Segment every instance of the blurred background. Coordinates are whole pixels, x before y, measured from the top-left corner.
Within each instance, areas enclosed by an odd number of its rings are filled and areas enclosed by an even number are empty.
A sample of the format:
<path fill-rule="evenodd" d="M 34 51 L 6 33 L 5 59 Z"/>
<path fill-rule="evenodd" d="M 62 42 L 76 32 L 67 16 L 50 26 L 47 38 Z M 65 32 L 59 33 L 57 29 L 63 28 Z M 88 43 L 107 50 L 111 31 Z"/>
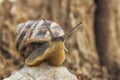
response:
<path fill-rule="evenodd" d="M 66 59 L 63 65 L 67 67 L 71 73 L 75 74 L 77 76 L 78 80 L 120 80 L 120 21 L 120 0 L 0 0 L 0 80 L 1 80 L 6 77 L 7 77 L 14 71 L 21 68 L 24 64 L 24 58 L 20 56 L 20 52 L 17 51 L 15 47 L 15 33 L 14 35 L 15 29 L 17 24 L 30 20 L 37 20 L 42 18 L 43 17 L 46 19 L 57 22 L 62 28 L 66 31 L 75 26 L 78 22 L 82 21 L 82 26 L 83 26 L 82 30 L 79 28 L 70 35 L 66 42 L 66 45 L 68 49 L 68 52 L 66 52 Z"/>

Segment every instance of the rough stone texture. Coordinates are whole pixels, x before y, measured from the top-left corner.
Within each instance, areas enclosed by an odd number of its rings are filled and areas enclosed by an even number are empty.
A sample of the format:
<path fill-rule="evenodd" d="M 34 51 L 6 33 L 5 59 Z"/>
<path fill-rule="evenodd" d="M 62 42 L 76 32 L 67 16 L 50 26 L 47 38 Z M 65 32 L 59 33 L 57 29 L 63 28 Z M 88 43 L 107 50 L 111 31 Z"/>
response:
<path fill-rule="evenodd" d="M 57 66 L 59 67 L 55 66 L 52 66 L 46 63 L 43 63 L 38 66 L 34 67 L 29 67 L 25 65 L 23 68 L 17 71 L 12 73 L 12 74 L 9 78 L 3 79 L 6 80 L 77 80 L 76 76 L 75 76 L 69 72 L 67 68 L 63 66 Z"/>

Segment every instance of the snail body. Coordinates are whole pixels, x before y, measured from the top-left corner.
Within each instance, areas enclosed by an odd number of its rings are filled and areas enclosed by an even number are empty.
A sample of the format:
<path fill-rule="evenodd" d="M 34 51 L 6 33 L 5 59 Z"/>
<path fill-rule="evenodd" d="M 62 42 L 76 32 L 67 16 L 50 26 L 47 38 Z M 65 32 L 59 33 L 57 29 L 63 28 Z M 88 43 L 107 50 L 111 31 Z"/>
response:
<path fill-rule="evenodd" d="M 43 20 L 33 21 L 28 21 L 24 23 L 18 24 L 16 30 L 16 44 L 15 42 L 17 50 L 21 52 L 21 56 L 22 54 L 25 58 L 25 63 L 30 66 L 38 65 L 39 64 L 45 60 L 52 64 L 53 65 L 61 65 L 65 59 L 65 47 L 64 43 L 66 35 L 66 34 L 68 35 L 71 31 L 72 30 L 77 27 L 75 27 L 73 28 L 65 34 L 63 30 L 57 23 L 47 20 L 45 22 L 44 18 Z"/>
<path fill-rule="evenodd" d="M 45 44 L 44 47 L 43 46 L 38 48 L 38 49 L 35 50 L 37 51 L 33 51 L 26 59 L 25 62 L 26 64 L 31 66 L 36 65 L 40 63 L 44 60 L 46 60 L 53 65 L 57 65 L 55 66 L 60 65 L 63 63 L 63 62 L 65 58 L 65 52 L 63 46 L 64 45 L 63 42 L 59 41 L 60 42 L 57 42 L 53 43 L 55 42 L 50 42 L 49 44 Z M 42 53 L 43 48 L 44 48 L 45 51 Z M 49 45 L 49 47 L 47 46 Z"/>

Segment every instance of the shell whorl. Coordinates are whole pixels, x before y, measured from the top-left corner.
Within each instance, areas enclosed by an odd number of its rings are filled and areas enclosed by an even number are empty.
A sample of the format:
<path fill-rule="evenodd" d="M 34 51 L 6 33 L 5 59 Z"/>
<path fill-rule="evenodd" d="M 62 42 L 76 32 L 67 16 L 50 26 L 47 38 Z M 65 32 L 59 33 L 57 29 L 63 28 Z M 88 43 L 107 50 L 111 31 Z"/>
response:
<path fill-rule="evenodd" d="M 17 25 L 15 34 L 16 36 L 16 40 L 15 44 L 16 42 L 16 47 L 18 50 L 22 50 L 23 48 L 29 44 L 34 42 L 37 43 L 37 42 L 39 43 L 49 41 L 51 40 L 51 37 L 49 32 L 47 28 L 46 29 L 46 25 L 43 20 L 39 20 L 37 21 L 28 21 L 24 23 L 19 24 Z M 57 23 L 49 21 L 50 20 L 46 20 L 46 21 L 54 35 L 54 36 L 58 36 L 56 37 L 64 35 L 64 31 L 63 30 Z"/>

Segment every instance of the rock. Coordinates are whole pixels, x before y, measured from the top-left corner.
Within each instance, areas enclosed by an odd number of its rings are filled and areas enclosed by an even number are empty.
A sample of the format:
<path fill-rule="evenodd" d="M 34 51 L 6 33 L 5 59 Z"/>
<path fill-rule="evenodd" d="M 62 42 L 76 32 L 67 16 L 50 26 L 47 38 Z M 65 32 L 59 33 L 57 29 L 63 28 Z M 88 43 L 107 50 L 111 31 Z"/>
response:
<path fill-rule="evenodd" d="M 76 76 L 70 73 L 66 67 L 62 66 L 52 66 L 47 63 L 41 63 L 43 64 L 38 65 L 40 66 L 30 67 L 26 65 L 21 69 L 15 72 L 13 72 L 11 76 L 7 78 L 3 79 L 6 80 L 77 80 Z"/>

